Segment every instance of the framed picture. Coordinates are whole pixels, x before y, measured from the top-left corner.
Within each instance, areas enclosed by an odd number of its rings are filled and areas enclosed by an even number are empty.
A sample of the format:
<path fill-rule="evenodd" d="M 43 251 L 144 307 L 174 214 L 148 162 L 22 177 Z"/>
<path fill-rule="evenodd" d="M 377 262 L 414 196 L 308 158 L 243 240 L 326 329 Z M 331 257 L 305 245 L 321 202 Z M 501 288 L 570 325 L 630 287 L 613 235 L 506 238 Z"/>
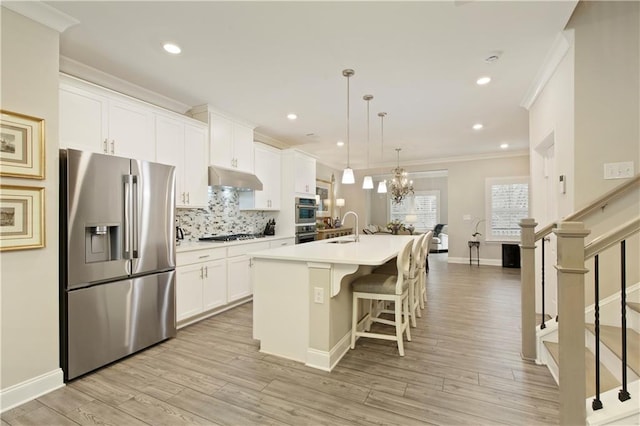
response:
<path fill-rule="evenodd" d="M 316 179 L 316 188 L 317 210 L 316 216 L 319 218 L 332 218 L 335 205 L 334 184 L 335 178 L 332 174 L 331 180 Z"/>
<path fill-rule="evenodd" d="M 4 110 L 0 110 L 0 176 L 17 177 L 33 179 L 44 179 L 45 172 L 44 167 L 44 119 L 33 117 Z"/>
<path fill-rule="evenodd" d="M 0 251 L 40 248 L 44 246 L 45 237 L 44 220 L 44 188 L 6 185 L 0 185 Z"/>

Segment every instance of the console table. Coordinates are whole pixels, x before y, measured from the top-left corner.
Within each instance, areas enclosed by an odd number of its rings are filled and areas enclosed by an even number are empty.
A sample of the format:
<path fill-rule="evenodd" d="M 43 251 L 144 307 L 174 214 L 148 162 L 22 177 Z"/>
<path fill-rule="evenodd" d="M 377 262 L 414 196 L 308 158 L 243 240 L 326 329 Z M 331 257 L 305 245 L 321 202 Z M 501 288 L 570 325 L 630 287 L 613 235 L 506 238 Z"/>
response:
<path fill-rule="evenodd" d="M 479 251 L 480 241 L 468 241 L 469 251 L 469 262 L 471 266 L 472 264 L 472 248 L 474 247 L 476 248 L 477 258 L 476 257 L 477 262 L 477 266 L 480 266 L 480 262 Z"/>

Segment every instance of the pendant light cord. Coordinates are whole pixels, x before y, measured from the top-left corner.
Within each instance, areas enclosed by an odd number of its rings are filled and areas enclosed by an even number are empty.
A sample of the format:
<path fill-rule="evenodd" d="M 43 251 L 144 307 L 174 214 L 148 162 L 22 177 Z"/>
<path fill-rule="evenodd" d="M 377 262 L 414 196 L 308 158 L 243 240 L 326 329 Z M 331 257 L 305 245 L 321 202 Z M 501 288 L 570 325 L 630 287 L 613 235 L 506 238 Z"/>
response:
<path fill-rule="evenodd" d="M 347 75 L 347 115 L 346 113 L 347 119 L 347 168 L 350 168 L 350 103 L 349 99 L 350 87 L 350 76 L 352 75 Z"/>

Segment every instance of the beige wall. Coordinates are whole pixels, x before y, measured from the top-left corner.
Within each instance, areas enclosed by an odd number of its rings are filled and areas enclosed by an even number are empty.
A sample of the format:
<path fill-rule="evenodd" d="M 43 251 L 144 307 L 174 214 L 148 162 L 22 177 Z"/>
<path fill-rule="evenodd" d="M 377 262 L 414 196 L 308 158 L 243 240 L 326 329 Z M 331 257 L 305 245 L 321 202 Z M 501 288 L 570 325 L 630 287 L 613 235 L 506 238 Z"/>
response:
<path fill-rule="evenodd" d="M 59 46 L 58 33 L 10 11 L 2 7 L 1 26 L 1 108 L 45 119 L 46 161 L 46 177 L 43 181 L 2 178 L 2 184 L 45 187 L 46 233 L 46 248 L 3 253 L 0 255 L 1 269 L 1 355 L 0 386 L 3 391 L 9 387 L 50 373 L 59 369 L 58 298 L 58 65 Z"/>
<path fill-rule="evenodd" d="M 599 196 L 620 184 L 624 180 L 604 180 L 603 175 L 603 163 L 633 161 L 636 175 L 640 170 L 640 53 L 640 4 L 636 2 L 580 2 L 568 24 L 565 34 L 571 46 L 530 110 L 530 124 L 532 187 L 532 217 L 538 219 L 544 216 L 544 203 L 553 196 L 557 199 L 557 219 L 565 216 L 585 206 Z M 585 227 L 592 231 L 585 241 L 589 241 L 640 214 L 640 195 L 634 192 L 623 199 L 610 203 L 603 211 L 599 211 L 585 221 Z M 551 133 L 555 140 L 555 166 L 557 174 L 567 174 L 567 195 L 545 192 L 541 175 L 542 165 L 541 158 L 536 149 Z M 600 267 L 602 275 L 609 278 L 601 281 L 601 297 L 605 297 L 619 290 L 619 246 L 602 255 Z M 631 261 L 627 267 L 628 286 L 640 281 L 640 265 Z M 637 235 L 627 242 L 628 259 L 638 259 L 639 239 Z M 591 271 L 585 276 L 587 305 L 593 303 L 593 277 Z M 593 260 L 586 263 L 586 268 L 593 271 Z"/>
<path fill-rule="evenodd" d="M 476 218 L 485 219 L 485 179 L 492 177 L 521 176 L 529 176 L 529 155 L 506 156 L 484 159 L 427 164 L 422 166 L 404 167 L 409 172 L 448 170 L 447 218 L 449 234 L 449 261 L 468 261 L 469 255 L 467 241 L 471 239 Z M 375 189 L 367 192 L 360 187 L 365 171 L 355 171 L 357 185 L 342 185 L 341 193 L 346 200 L 346 208 L 357 212 L 360 217 L 360 229 L 370 220 L 369 207 L 371 197 L 376 197 Z M 481 238 L 480 258 L 494 264 L 501 264 L 502 248 L 500 243 L 487 243 Z M 388 173 L 388 169 L 373 169 L 368 171 L 373 175 L 382 175 Z M 470 215 L 473 219 L 469 221 L 463 219 L 463 215 Z"/>
<path fill-rule="evenodd" d="M 590 202 L 594 197 L 607 191 L 618 185 L 620 180 L 603 180 L 603 164 L 611 162 L 634 161 L 635 173 L 640 172 L 640 134 L 638 124 L 640 113 L 640 2 L 593 1 L 579 3 L 567 26 L 575 30 L 575 172 L 576 176 L 575 207 L 579 208 Z"/>

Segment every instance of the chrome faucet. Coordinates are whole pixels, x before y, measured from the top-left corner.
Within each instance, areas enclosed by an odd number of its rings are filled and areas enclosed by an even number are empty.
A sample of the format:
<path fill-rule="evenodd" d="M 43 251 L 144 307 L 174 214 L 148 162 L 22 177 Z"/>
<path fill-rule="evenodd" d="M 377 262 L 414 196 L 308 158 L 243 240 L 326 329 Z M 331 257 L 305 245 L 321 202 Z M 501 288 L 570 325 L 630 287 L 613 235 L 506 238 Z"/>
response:
<path fill-rule="evenodd" d="M 342 219 L 342 225 L 344 225 L 346 217 L 350 214 L 352 214 L 355 218 L 355 236 L 354 240 L 355 242 L 359 242 L 359 219 L 357 214 L 353 211 L 350 211 L 346 212 Z"/>

